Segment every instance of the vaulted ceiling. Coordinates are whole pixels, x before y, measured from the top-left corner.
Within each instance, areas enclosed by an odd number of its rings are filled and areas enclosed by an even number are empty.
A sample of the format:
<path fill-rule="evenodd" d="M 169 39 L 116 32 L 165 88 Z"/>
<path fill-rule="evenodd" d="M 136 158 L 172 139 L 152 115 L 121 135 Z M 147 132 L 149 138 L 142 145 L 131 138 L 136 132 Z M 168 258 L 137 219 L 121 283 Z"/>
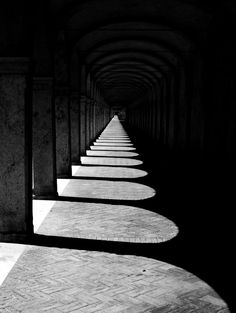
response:
<path fill-rule="evenodd" d="M 58 30 L 65 30 L 70 50 L 77 54 L 79 59 L 96 83 L 103 91 L 105 99 L 111 104 L 122 103 L 126 105 L 145 94 L 149 89 L 160 83 L 161 78 L 173 73 L 178 66 L 187 66 L 188 62 L 197 51 L 201 51 L 207 45 L 208 35 L 214 21 L 214 16 L 217 11 L 216 6 L 211 7 L 211 3 L 191 0 L 187 1 L 167 0 L 98 0 L 77 1 L 69 0 L 51 0 L 51 10 L 55 24 Z M 226 8 L 232 1 L 225 1 Z"/>

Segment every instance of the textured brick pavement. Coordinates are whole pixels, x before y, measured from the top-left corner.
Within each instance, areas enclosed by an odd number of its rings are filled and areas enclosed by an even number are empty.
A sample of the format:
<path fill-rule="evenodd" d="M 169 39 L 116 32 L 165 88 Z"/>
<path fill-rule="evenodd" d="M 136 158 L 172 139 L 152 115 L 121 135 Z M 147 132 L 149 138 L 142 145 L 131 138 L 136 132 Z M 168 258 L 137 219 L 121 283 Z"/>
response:
<path fill-rule="evenodd" d="M 114 179 L 118 178 L 123 179 L 121 178 L 132 179 L 142 177 L 147 175 L 146 171 L 134 168 L 120 167 L 115 167 L 99 166 L 93 167 L 95 166 L 79 166 L 79 167 L 74 175 L 74 177 L 83 177 L 104 178 L 114 178 Z"/>
<path fill-rule="evenodd" d="M 132 143 L 131 140 L 127 139 L 111 139 L 107 138 L 109 139 L 97 139 L 96 142 L 109 143 L 107 142 L 112 143 Z"/>
<path fill-rule="evenodd" d="M 102 157 L 81 157 L 81 163 L 84 164 L 102 165 L 113 166 L 137 166 L 142 164 L 142 161 L 136 159 L 130 158 L 120 158 Z"/>
<path fill-rule="evenodd" d="M 176 225 L 166 218 L 158 214 L 135 207 L 120 205 L 101 204 L 91 203 L 67 202 L 62 201 L 56 203 L 37 233 L 55 236 L 61 236 L 77 238 L 84 238 L 105 240 L 125 242 L 152 243 L 164 242 L 176 236 L 178 229 Z"/>
<path fill-rule="evenodd" d="M 136 149 L 135 147 L 121 146 L 90 146 L 91 150 L 95 150 L 108 151 L 106 150 L 111 151 L 135 151 Z"/>
<path fill-rule="evenodd" d="M 146 312 L 155 313 L 229 313 L 225 303 L 208 285 L 192 274 L 173 265 L 149 258 L 133 255 L 122 255 L 105 252 L 34 246 L 28 246 L 20 257 L 0 288 L 0 313 L 38 313 L 42 312 L 55 313 L 73 313 L 77 312 L 86 313 L 142 313 Z M 79 166 L 74 178 L 70 180 L 62 194 L 68 201 L 57 201 L 38 230 L 38 234 L 61 237 L 99 239 L 113 241 L 125 241 L 130 245 L 142 242 L 145 247 L 147 242 L 157 243 L 167 241 L 177 235 L 178 229 L 173 222 L 158 214 L 137 207 L 137 200 L 147 199 L 155 196 L 155 190 L 145 185 L 135 182 L 125 181 L 126 177 L 134 179 L 147 173 L 139 169 L 126 167 L 112 167 L 101 164 L 90 166 Z M 99 138 L 128 138 L 119 121 L 113 120 Z M 105 146 L 92 146 L 91 151 L 108 151 L 125 152 L 135 149 L 131 147 Z M 105 200 L 114 200 L 115 204 L 96 203 L 96 199 Z M 136 201 L 135 206 L 127 205 L 125 200 Z M 86 198 L 90 201 L 80 202 L 79 198 Z M 116 181 L 107 180 L 107 177 L 119 179 Z M 70 197 L 74 197 L 73 201 L 69 201 Z M 127 160 L 131 160 L 129 155 Z"/>
<path fill-rule="evenodd" d="M 127 255 L 122 256 L 108 253 L 79 250 L 38 247 L 28 247 L 0 288 L 0 312 L 15 312 L 34 313 L 39 312 L 58 313 L 62 312 L 69 313 L 81 312 L 88 313 L 110 313 L 121 312 L 128 313 L 132 312 L 137 313 L 145 312 L 158 313 L 191 313 L 227 313 L 226 305 L 209 286 L 191 274 L 179 268 L 162 262 L 147 258 Z"/>
<path fill-rule="evenodd" d="M 110 142 L 94 142 L 94 145 L 97 146 L 120 146 L 124 147 L 128 146 L 132 146 L 134 145 L 130 143 L 126 143 L 112 142 L 114 143 Z"/>
<path fill-rule="evenodd" d="M 130 157 L 134 157 L 138 156 L 138 154 L 134 152 L 120 151 L 95 151 L 89 150 L 85 153 L 89 156 L 95 156 L 112 157 Z"/>
<path fill-rule="evenodd" d="M 67 197 L 75 197 L 82 198 L 99 199 L 118 200 L 122 201 L 127 200 L 134 201 L 141 200 L 150 198 L 155 195 L 155 190 L 143 184 L 125 181 L 121 181 L 97 180 L 75 179 L 71 179 L 61 195 Z"/>

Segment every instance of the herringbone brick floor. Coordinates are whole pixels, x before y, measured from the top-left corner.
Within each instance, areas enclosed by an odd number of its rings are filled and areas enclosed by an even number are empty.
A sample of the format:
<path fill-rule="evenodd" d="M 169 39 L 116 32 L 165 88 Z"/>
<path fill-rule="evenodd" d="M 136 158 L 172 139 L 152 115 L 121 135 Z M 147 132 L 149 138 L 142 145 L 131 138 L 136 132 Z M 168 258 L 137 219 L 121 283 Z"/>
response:
<path fill-rule="evenodd" d="M 191 274 L 177 267 L 155 260 L 141 257 L 126 255 L 124 256 L 101 252 L 71 250 L 65 249 L 38 247 L 32 246 L 24 252 L 0 289 L 0 312 L 23 312 L 27 313 L 42 312 L 91 312 L 154 312 L 197 312 L 206 313 L 219 312 L 224 313 L 228 312 L 224 303 L 209 286 Z"/>
<path fill-rule="evenodd" d="M 96 157 L 92 156 L 94 157 L 81 157 L 81 163 L 84 164 L 104 165 L 111 166 L 137 166 L 142 164 L 142 161 L 136 159 L 128 158 L 120 158 L 102 157 Z"/>
<path fill-rule="evenodd" d="M 127 147 L 119 146 L 90 146 L 91 150 L 96 150 L 105 151 L 109 150 L 107 151 L 134 151 L 137 150 L 133 147 L 129 147 L 125 146 Z"/>
<path fill-rule="evenodd" d="M 105 240 L 125 242 L 154 243 L 167 241 L 176 236 L 178 229 L 174 223 L 162 216 L 152 212 L 150 212 L 140 208 L 122 205 L 101 204 L 93 203 L 67 202 L 57 202 L 52 209 L 47 218 L 37 233 L 55 236 L 62 236 L 76 238 L 84 238 Z"/>
<path fill-rule="evenodd" d="M 134 152 L 120 151 L 102 151 L 98 150 L 96 151 L 88 150 L 87 153 L 88 156 L 94 156 L 111 157 L 134 157 L 138 156 L 138 154 Z"/>
<path fill-rule="evenodd" d="M 78 197 L 79 202 L 79 198 L 100 199 L 121 200 L 119 201 L 130 200 L 141 200 L 150 198 L 155 195 L 155 190 L 145 185 L 139 183 L 133 182 L 123 181 L 98 180 L 84 179 L 71 179 L 69 183 L 66 187 L 61 196 L 68 197 Z"/>
<path fill-rule="evenodd" d="M 38 313 L 42 312 L 55 313 L 73 313 L 77 312 L 86 313 L 113 313 L 118 312 L 131 313 L 229 313 L 227 306 L 211 287 L 194 275 L 176 266 L 150 258 L 133 255 L 123 255 L 98 251 L 93 251 L 65 248 L 34 246 L 28 246 L 20 257 L 0 288 L 0 312 L 23 313 Z M 136 179 L 135 173 L 142 173 L 141 169 L 104 166 L 80 166 L 75 178 L 70 180 L 62 195 L 67 201 L 57 201 L 37 232 L 49 236 L 126 241 L 131 245 L 138 242 L 153 242 L 157 244 L 171 239 L 177 235 L 178 230 L 176 225 L 166 218 L 156 213 L 148 211 L 136 206 L 127 205 L 124 200 L 135 201 L 145 199 L 155 196 L 155 191 L 148 186 L 135 182 L 125 181 L 126 178 Z M 113 120 L 99 138 L 127 136 L 118 120 Z M 101 151 L 128 151 L 127 147 L 101 146 Z M 116 201 L 116 204 L 95 203 L 98 198 Z M 102 177 L 102 173 L 107 175 L 104 180 L 91 179 L 94 170 L 94 177 Z M 106 180 L 107 176 L 114 174 L 118 181 L 112 181 Z M 69 197 L 74 197 L 78 200 L 69 201 Z M 90 201 L 78 201 L 83 198 L 90 199 Z"/>
<path fill-rule="evenodd" d="M 147 175 L 147 172 L 144 171 L 140 169 L 134 168 L 117 167 L 99 166 L 87 166 L 83 165 L 85 166 L 79 166 L 75 174 L 73 175 L 76 177 L 92 177 L 96 179 L 97 178 L 108 178 L 127 179 L 133 179 L 143 177 Z"/>

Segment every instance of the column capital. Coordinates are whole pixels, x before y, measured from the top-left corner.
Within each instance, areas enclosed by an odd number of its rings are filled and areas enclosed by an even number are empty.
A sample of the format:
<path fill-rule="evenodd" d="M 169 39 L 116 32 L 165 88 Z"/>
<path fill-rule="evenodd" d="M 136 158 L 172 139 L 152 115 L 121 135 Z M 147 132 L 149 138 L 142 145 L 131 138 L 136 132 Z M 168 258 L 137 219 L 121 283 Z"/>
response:
<path fill-rule="evenodd" d="M 24 74 L 28 72 L 29 70 L 30 65 L 30 61 L 29 58 L 17 57 L 0 57 L 0 74 Z"/>

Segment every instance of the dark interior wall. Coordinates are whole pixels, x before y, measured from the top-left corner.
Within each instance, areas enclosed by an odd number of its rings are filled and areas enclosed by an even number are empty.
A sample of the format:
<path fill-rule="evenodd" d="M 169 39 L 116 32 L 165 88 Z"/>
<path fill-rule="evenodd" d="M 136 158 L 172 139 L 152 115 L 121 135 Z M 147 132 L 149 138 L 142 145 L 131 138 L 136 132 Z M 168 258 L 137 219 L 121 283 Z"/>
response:
<path fill-rule="evenodd" d="M 185 157 L 199 158 L 215 165 L 220 162 L 225 162 L 234 169 L 235 143 L 235 111 L 235 78 L 233 72 L 235 61 L 232 56 L 232 49 L 227 49 L 229 42 L 224 41 L 223 46 L 219 47 L 219 40 L 216 42 L 212 41 L 204 47 L 196 54 L 188 65 L 187 70 L 181 67 L 167 79 L 162 79 L 162 86 L 160 91 L 156 86 L 156 91 L 152 91 L 152 96 L 144 96 L 142 100 L 138 99 L 128 111 L 127 114 L 129 123 L 137 128 L 141 129 L 158 145 L 162 145 L 172 153 L 176 153 L 181 152 L 181 157 Z M 154 122 L 151 128 L 148 118 L 149 115 L 154 115 Z M 156 100 L 156 110 L 153 112 L 153 100 L 154 96 Z M 169 84 L 172 79 L 172 86 Z"/>
<path fill-rule="evenodd" d="M 32 35 L 30 26 L 31 18 L 29 14 L 29 1 L 25 0 L 18 2 L 14 0 L 8 1 L 1 1 L 0 6 L 0 56 L 21 56 L 25 57 L 28 56 L 30 51 L 32 51 Z"/>
<path fill-rule="evenodd" d="M 235 93 L 235 40 L 233 32 L 233 13 L 218 7 L 213 13 L 212 23 L 205 34 L 206 40 L 202 43 L 198 43 L 197 50 L 188 61 L 185 67 L 180 65 L 176 71 L 171 75 L 174 86 L 166 85 L 169 90 L 166 94 L 164 80 L 161 81 L 160 87 L 156 86 L 153 97 L 144 97 L 135 102 L 134 106 L 127 112 L 128 121 L 127 125 L 136 139 L 136 143 L 146 156 L 154 184 L 160 191 L 161 205 L 165 214 L 170 214 L 188 238 L 183 240 L 185 248 L 176 244 L 177 250 L 185 256 L 185 266 L 196 270 L 201 277 L 201 275 L 226 297 L 229 303 L 235 302 L 226 296 L 234 264 L 233 260 L 230 255 L 234 244 L 234 190 L 236 134 Z M 150 128 L 150 122 L 149 115 L 154 115 L 154 122 Z M 174 128 L 173 142 L 171 140 L 171 128 Z M 153 98 L 157 109 L 153 111 Z M 145 138 L 145 142 L 141 141 L 137 138 Z M 168 126 L 166 135 L 166 121 Z M 219 272 L 220 268 L 225 270 Z"/>
<path fill-rule="evenodd" d="M 235 112 L 233 108 L 235 105 L 235 92 L 234 88 L 235 84 L 235 77 L 234 73 L 235 67 L 235 60 L 234 56 L 235 50 L 235 41 L 233 33 L 234 24 L 232 20 L 226 16 L 222 16 L 222 17 L 211 34 L 209 41 L 210 46 L 207 52 L 207 60 L 206 69 L 207 67 L 206 91 L 208 104 L 207 115 L 207 134 L 205 143 L 207 150 L 211 156 L 212 159 L 215 154 L 219 157 L 219 161 L 224 162 L 226 159 L 228 164 L 234 168 L 234 158 L 235 152 L 233 152 L 235 148 L 235 129 L 232 125 L 232 119 L 235 119 Z"/>

